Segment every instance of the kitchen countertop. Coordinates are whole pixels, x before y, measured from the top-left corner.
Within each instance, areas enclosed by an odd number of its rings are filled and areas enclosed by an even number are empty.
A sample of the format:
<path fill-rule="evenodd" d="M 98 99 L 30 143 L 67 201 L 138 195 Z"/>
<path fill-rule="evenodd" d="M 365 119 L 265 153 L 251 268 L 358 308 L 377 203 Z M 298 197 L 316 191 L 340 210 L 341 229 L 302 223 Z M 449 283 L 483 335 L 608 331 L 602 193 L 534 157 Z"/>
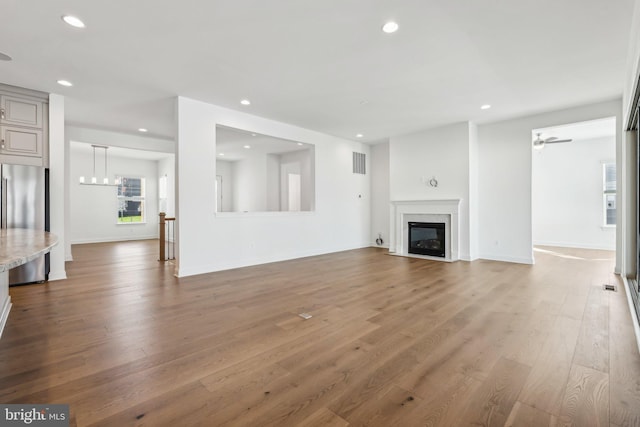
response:
<path fill-rule="evenodd" d="M 0 273 L 28 262 L 50 251 L 52 247 L 59 243 L 57 237 L 51 233 L 37 230 L 23 229 L 0 229 Z"/>

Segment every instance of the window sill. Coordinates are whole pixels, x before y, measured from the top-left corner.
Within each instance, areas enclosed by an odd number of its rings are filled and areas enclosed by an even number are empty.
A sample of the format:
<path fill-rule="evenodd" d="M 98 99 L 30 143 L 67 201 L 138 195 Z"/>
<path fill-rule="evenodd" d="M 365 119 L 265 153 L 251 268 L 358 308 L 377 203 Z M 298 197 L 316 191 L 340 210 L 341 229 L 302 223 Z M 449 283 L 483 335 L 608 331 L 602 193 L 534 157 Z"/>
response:
<path fill-rule="evenodd" d="M 606 229 L 615 229 L 616 227 L 616 225 L 603 225 L 602 224 L 601 229 L 605 230 Z"/>
<path fill-rule="evenodd" d="M 132 225 L 145 225 L 147 224 L 146 220 L 145 222 L 124 222 L 122 223 L 118 222 L 115 224 L 119 226 L 122 225 L 127 225 L 125 226 Z"/>

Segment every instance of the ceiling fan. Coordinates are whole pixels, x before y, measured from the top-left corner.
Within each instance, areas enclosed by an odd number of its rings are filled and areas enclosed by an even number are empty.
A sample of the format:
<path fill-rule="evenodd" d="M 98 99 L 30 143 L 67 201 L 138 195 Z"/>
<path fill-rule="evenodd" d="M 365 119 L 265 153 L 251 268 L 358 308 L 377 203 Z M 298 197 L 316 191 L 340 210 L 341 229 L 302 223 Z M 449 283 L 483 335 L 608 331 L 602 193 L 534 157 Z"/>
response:
<path fill-rule="evenodd" d="M 573 140 L 571 139 L 559 139 L 556 137 L 551 137 L 543 139 L 541 137 L 541 133 L 536 133 L 536 139 L 534 139 L 533 144 L 533 148 L 539 150 L 543 149 L 546 144 L 571 142 Z"/>

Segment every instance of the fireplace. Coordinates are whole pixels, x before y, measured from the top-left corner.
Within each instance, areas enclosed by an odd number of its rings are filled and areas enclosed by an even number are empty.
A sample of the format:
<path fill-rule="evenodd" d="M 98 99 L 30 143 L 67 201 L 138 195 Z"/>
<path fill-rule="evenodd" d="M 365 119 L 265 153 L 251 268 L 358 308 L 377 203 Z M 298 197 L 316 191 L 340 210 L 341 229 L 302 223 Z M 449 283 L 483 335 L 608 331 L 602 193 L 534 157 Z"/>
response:
<path fill-rule="evenodd" d="M 460 237 L 459 232 L 460 224 L 459 207 L 462 199 L 435 199 L 433 200 L 397 200 L 391 201 L 391 210 L 390 215 L 392 220 L 390 232 L 390 253 L 394 255 L 405 256 L 452 262 L 459 260 Z M 443 237 L 440 253 L 435 255 L 424 255 L 410 250 L 409 223 L 431 223 L 444 224 L 444 230 L 439 231 Z M 427 236 L 427 241 L 433 237 Z M 427 246 L 435 247 L 433 243 Z M 420 238 L 412 240 L 425 240 Z"/>
<path fill-rule="evenodd" d="M 445 232 L 445 223 L 421 222 L 408 222 L 408 253 L 415 254 L 439 257 L 446 257 L 445 247 L 446 249 Z"/>

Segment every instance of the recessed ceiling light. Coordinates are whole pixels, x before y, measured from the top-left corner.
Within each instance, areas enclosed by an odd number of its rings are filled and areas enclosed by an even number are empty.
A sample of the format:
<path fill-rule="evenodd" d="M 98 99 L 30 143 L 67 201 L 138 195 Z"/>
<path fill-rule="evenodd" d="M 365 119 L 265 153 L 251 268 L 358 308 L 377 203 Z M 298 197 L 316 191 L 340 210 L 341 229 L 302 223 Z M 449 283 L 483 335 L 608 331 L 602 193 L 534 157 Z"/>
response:
<path fill-rule="evenodd" d="M 399 25 L 395 22 L 392 21 L 385 23 L 382 28 L 382 30 L 386 33 L 392 33 L 396 32 L 399 28 Z"/>
<path fill-rule="evenodd" d="M 0 60 L 5 61 L 10 61 L 13 59 L 10 56 L 1 52 L 0 53 Z"/>
<path fill-rule="evenodd" d="M 480 107 L 482 110 L 486 110 L 491 108 L 491 105 L 487 104 L 485 104 Z"/>
<path fill-rule="evenodd" d="M 254 137 L 257 135 L 255 133 L 251 133 L 251 136 Z"/>
<path fill-rule="evenodd" d="M 246 149 L 250 149 L 252 147 L 249 145 L 244 145 L 245 150 Z"/>
<path fill-rule="evenodd" d="M 65 15 L 63 16 L 62 17 L 63 21 L 67 23 L 67 24 L 76 28 L 85 28 L 85 26 L 84 22 L 77 17 L 70 15 Z"/>
<path fill-rule="evenodd" d="M 74 85 L 70 82 L 66 80 L 58 80 L 57 83 L 61 85 L 66 87 L 70 87 Z"/>
<path fill-rule="evenodd" d="M 224 153 L 219 153 L 219 156 L 224 156 Z"/>
<path fill-rule="evenodd" d="M 302 146 L 304 144 L 299 142 L 297 144 L 298 146 Z"/>
<path fill-rule="evenodd" d="M 362 138 L 363 136 L 363 134 L 359 133 L 357 134 L 356 135 L 357 138 Z"/>
<path fill-rule="evenodd" d="M 244 99 L 240 101 L 241 104 L 247 106 L 251 104 L 250 100 Z"/>
<path fill-rule="evenodd" d="M 148 132 L 148 129 L 144 128 L 139 128 L 138 131 L 144 133 Z"/>

